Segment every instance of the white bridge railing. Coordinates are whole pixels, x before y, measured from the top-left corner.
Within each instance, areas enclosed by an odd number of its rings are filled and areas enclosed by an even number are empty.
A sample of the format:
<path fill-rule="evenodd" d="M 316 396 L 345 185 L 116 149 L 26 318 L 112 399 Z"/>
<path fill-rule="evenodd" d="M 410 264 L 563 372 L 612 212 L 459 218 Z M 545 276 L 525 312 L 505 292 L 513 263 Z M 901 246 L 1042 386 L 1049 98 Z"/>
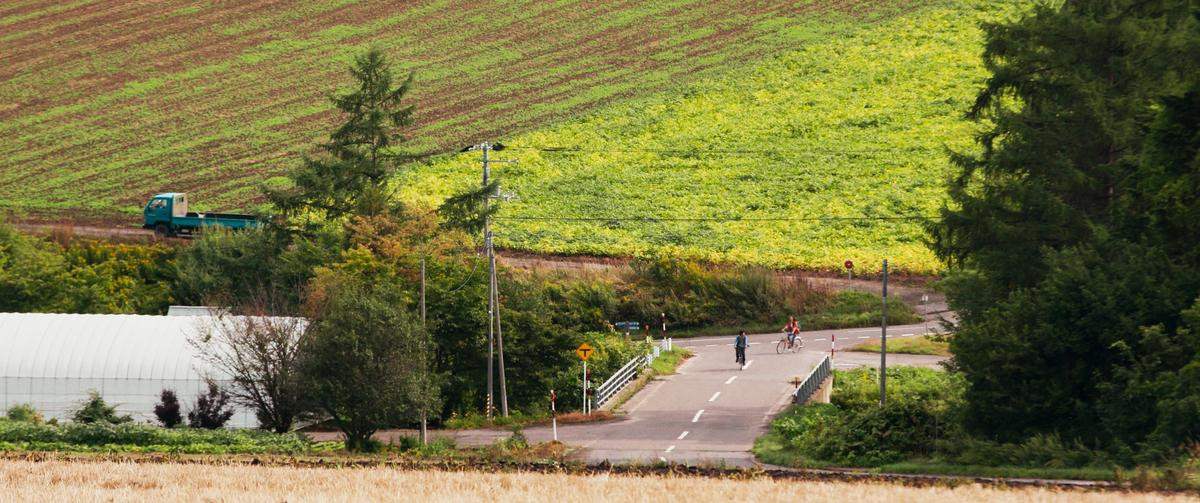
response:
<path fill-rule="evenodd" d="M 827 354 L 810 373 L 795 391 L 792 400 L 795 405 L 805 405 L 819 389 L 822 384 L 831 374 L 832 370 L 830 357 Z"/>
<path fill-rule="evenodd" d="M 667 338 L 653 344 L 650 354 L 637 356 L 631 359 L 602 384 L 597 388 L 593 398 L 594 406 L 601 406 L 617 395 L 628 383 L 635 379 L 642 369 L 648 366 L 664 351 L 672 349 L 672 339 Z"/>

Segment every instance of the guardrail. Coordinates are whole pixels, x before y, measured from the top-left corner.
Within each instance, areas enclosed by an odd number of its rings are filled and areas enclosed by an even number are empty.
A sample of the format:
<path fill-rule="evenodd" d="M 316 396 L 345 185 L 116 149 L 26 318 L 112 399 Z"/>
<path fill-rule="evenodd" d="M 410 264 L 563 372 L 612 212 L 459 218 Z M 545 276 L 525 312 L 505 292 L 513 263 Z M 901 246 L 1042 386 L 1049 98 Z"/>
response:
<path fill-rule="evenodd" d="M 797 405 L 805 405 L 818 390 L 823 382 L 831 375 L 831 362 L 830 358 L 827 354 L 809 374 L 793 394 L 793 403 Z"/>
<path fill-rule="evenodd" d="M 637 376 L 641 369 L 649 365 L 660 355 L 663 350 L 669 350 L 672 346 L 672 340 L 669 338 L 653 344 L 651 353 L 643 356 L 637 356 L 631 359 L 602 384 L 596 390 L 593 398 L 595 406 L 601 406 L 613 397 L 631 381 Z"/>

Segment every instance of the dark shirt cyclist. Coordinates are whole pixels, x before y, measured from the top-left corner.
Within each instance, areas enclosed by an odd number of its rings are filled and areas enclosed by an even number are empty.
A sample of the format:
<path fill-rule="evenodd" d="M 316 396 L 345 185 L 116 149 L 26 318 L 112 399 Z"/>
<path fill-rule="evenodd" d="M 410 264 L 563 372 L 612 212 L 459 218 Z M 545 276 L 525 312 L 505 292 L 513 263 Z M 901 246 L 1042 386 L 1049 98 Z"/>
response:
<path fill-rule="evenodd" d="M 744 370 L 746 359 L 745 354 L 748 343 L 748 339 L 744 330 L 743 329 L 735 339 L 734 348 L 735 346 L 735 355 L 736 361 Z"/>

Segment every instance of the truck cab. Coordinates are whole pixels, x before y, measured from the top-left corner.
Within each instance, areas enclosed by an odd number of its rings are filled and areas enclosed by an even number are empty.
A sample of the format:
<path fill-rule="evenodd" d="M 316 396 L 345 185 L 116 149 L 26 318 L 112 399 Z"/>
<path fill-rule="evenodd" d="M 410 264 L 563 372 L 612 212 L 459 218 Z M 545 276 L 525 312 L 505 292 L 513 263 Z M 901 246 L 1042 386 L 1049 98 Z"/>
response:
<path fill-rule="evenodd" d="M 173 219 L 187 217 L 187 198 L 185 193 L 164 193 L 153 196 L 144 208 L 144 221 L 143 228 L 154 229 L 159 235 L 168 235 L 174 232 L 172 224 Z"/>

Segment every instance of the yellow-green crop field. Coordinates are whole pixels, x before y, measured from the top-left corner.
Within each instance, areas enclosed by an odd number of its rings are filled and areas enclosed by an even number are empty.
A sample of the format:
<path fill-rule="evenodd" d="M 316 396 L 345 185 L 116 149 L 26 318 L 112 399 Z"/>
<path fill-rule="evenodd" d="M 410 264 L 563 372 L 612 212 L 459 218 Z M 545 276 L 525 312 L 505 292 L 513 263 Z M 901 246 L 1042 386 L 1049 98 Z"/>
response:
<path fill-rule="evenodd" d="M 261 202 L 257 186 L 274 182 L 337 123 L 324 96 L 349 80 L 344 71 L 351 57 L 368 45 L 381 46 L 404 69 L 416 71 L 417 126 L 406 132 L 414 151 L 455 151 L 463 145 L 498 139 L 512 148 L 494 155 L 520 163 L 496 165 L 495 175 L 516 198 L 504 204 L 495 228 L 500 246 L 542 253 L 636 256 L 671 254 L 707 261 L 837 271 L 845 259 L 854 260 L 858 271 L 877 272 L 884 257 L 901 273 L 930 274 L 942 267 L 925 245 L 922 222 L 944 202 L 944 183 L 951 172 L 948 150 L 970 151 L 977 126 L 962 119 L 983 79 L 981 22 L 1016 17 L 1028 3 L 975 0 L 832 0 L 741 2 L 734 0 L 642 2 L 329 2 L 198 4 L 176 0 L 151 3 L 82 1 L 52 4 L 21 0 L 0 7 L 0 211 L 38 218 L 137 223 L 139 206 L 155 191 L 189 191 L 199 209 L 249 210 Z M 400 181 L 406 198 L 432 203 L 479 181 L 478 153 L 442 156 L 407 170 Z"/>
<path fill-rule="evenodd" d="M 189 191 L 198 209 L 248 210 L 261 200 L 256 186 L 273 182 L 326 135 L 337 120 L 325 96 L 350 80 L 345 71 L 353 55 L 374 44 L 384 49 L 401 71 L 415 71 L 416 126 L 407 133 L 415 151 L 456 151 L 462 144 L 510 136 L 561 121 L 609 104 L 675 89 L 680 83 L 737 69 L 820 36 L 809 24 L 825 19 L 882 19 L 912 10 L 930 0 L 768 0 L 750 3 L 737 0 L 686 0 L 589 2 L 578 0 L 267 1 L 251 0 L 236 2 L 65 0 L 8 0 L 0 3 L 0 212 L 40 218 L 135 223 L 139 206 L 156 191 Z"/>
<path fill-rule="evenodd" d="M 984 78 L 980 22 L 1018 15 L 1020 3 L 979 0 L 953 0 L 877 23 L 841 23 L 823 27 L 832 34 L 745 69 L 632 103 L 613 106 L 581 119 L 508 139 L 509 149 L 492 156 L 520 161 L 493 169 L 505 190 L 518 198 L 504 204 L 496 227 L 497 243 L 507 247 L 547 253 L 642 256 L 669 253 L 708 261 L 838 271 L 846 259 L 855 261 L 857 271 L 878 272 L 885 257 L 896 271 L 920 274 L 936 273 L 941 265 L 925 245 L 921 217 L 932 216 L 945 200 L 944 184 L 952 172 L 948 150 L 970 151 L 977 126 L 963 118 Z M 479 181 L 479 153 L 469 152 L 413 171 L 405 183 L 411 198 L 433 200 Z"/>

